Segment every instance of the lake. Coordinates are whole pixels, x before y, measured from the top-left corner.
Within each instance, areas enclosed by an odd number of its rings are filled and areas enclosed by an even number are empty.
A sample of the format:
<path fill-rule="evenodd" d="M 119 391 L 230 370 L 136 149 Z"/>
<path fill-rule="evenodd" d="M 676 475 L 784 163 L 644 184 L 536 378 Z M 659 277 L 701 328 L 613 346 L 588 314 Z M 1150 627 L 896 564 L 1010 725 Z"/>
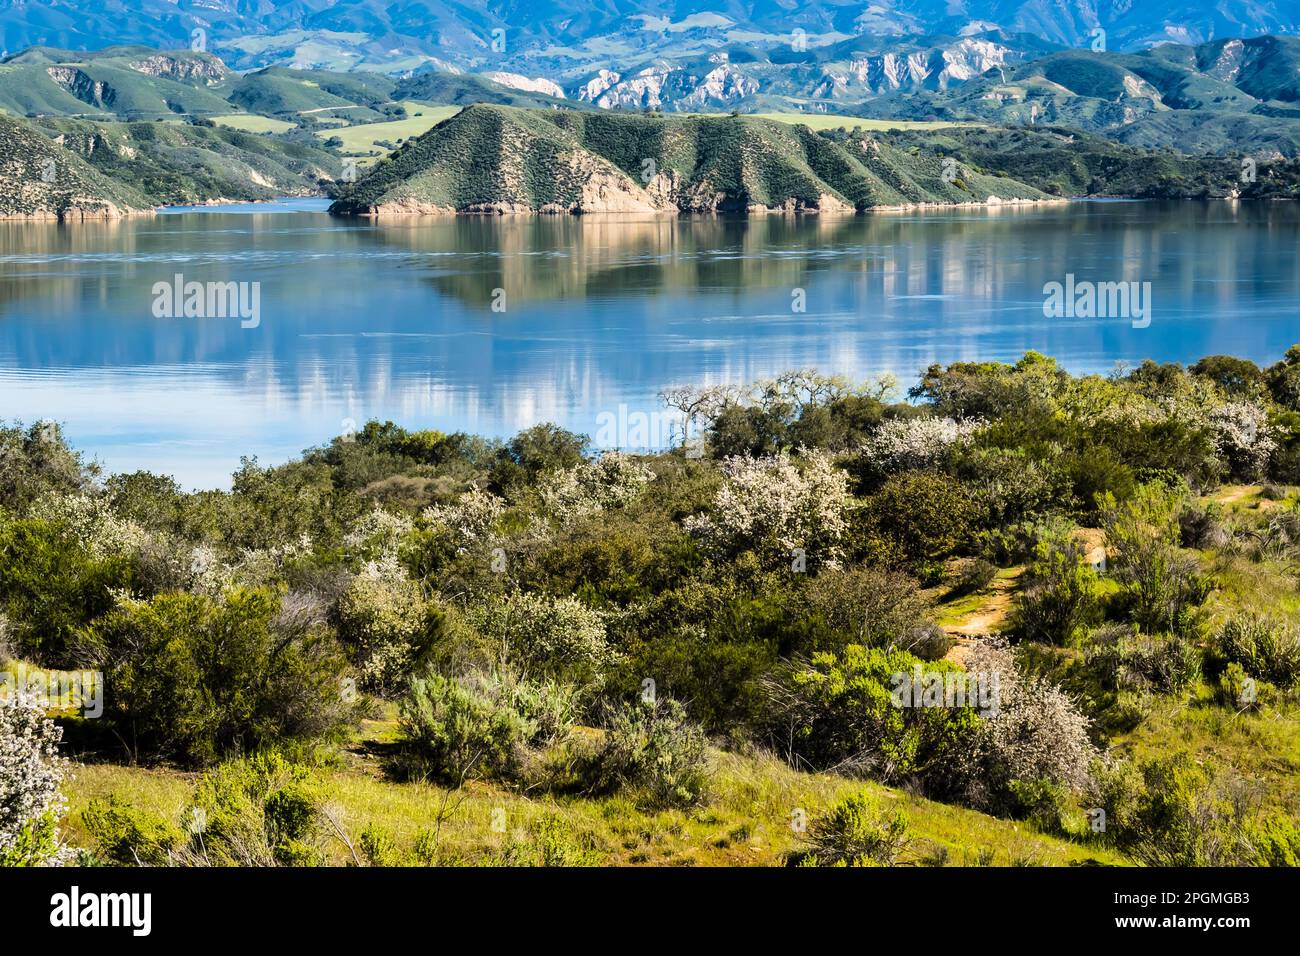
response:
<path fill-rule="evenodd" d="M 0 223 L 0 419 L 63 421 L 69 439 L 111 471 L 145 469 L 172 474 L 186 487 L 225 487 L 242 454 L 275 464 L 373 417 L 416 427 L 504 436 L 543 420 L 593 434 L 602 415 L 659 410 L 658 390 L 672 383 L 742 383 L 800 366 L 861 377 L 892 371 L 906 388 L 929 362 L 1014 359 L 1030 348 L 1055 356 L 1073 371 L 1109 371 L 1117 362 L 1192 361 L 1207 353 L 1231 353 L 1270 364 L 1300 338 L 1300 210 L 1296 204 L 1087 202 L 1031 208 L 951 209 L 845 217 L 669 218 L 437 218 L 371 222 L 333 219 L 319 200 L 291 200 L 269 205 L 172 210 L 153 218 L 106 224 Z M 1075 282 L 1149 282 L 1149 318 L 1044 316 L 1044 285 Z M 168 290 L 179 274 L 185 283 L 245 283 L 257 306 L 257 318 L 186 316 Z"/>

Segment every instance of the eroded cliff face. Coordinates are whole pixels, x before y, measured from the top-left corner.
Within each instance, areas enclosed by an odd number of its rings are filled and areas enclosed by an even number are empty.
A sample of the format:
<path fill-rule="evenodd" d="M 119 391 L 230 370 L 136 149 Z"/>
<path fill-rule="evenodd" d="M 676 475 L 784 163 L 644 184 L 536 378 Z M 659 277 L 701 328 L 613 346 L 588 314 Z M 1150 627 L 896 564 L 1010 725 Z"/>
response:
<path fill-rule="evenodd" d="M 134 60 L 129 63 L 130 69 L 143 74 L 185 82 L 201 81 L 208 86 L 216 85 L 226 78 L 230 72 L 218 57 L 206 54 L 194 54 L 182 57 L 159 53 Z"/>

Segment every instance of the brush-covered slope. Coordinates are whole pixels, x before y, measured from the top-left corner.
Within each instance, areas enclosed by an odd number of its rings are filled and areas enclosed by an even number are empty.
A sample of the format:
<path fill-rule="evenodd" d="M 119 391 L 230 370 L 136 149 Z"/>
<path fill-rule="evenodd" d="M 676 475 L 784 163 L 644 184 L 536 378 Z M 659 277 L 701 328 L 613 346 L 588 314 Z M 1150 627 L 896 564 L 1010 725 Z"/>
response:
<path fill-rule="evenodd" d="M 278 196 L 315 194 L 319 179 L 336 179 L 343 169 L 339 158 L 309 137 L 294 138 L 254 135 L 222 127 L 176 123 L 103 123 L 80 120 L 59 119 L 39 121 L 40 128 L 58 143 L 82 157 L 103 174 L 140 190 L 152 204 L 185 204 L 220 199 L 244 201 L 267 200 Z"/>
<path fill-rule="evenodd" d="M 0 115 L 0 219 L 33 219 L 71 221 L 90 219 L 114 219 L 149 209 L 151 203 L 134 189 L 103 176 L 77 156 L 48 139 L 24 121 Z"/>
<path fill-rule="evenodd" d="M 862 134 L 841 144 L 801 127 L 747 117 L 668 117 L 537 110 L 475 104 L 402 147 L 339 195 L 333 210 L 343 214 L 387 214 L 421 212 L 523 212 L 714 211 L 771 209 L 841 211 L 902 204 L 1038 200 L 1046 197 L 1039 190 L 1003 177 L 971 176 L 946 166 L 938 156 L 899 152 Z"/>

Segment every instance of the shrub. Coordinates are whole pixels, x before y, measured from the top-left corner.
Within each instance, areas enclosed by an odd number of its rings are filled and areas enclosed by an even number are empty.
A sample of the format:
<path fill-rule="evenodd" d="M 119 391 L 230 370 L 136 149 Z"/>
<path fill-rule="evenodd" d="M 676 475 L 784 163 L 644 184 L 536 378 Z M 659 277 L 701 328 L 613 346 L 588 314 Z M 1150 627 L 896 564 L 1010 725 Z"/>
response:
<path fill-rule="evenodd" d="M 189 865 L 235 866 L 318 865 L 324 862 L 320 824 L 322 809 L 321 794 L 309 767 L 274 752 L 265 752 L 249 758 L 224 763 L 205 774 L 198 783 L 193 801 L 182 820 L 190 838 L 181 854 L 181 861 Z"/>
<path fill-rule="evenodd" d="M 868 499 L 862 515 L 864 533 L 893 541 L 907 562 L 920 571 L 936 570 L 938 563 L 970 539 L 973 506 L 968 494 L 959 482 L 945 475 L 921 471 L 909 471 L 892 476 Z"/>
<path fill-rule="evenodd" d="M 1284 688 L 1291 688 L 1300 684 L 1300 629 L 1287 623 L 1251 614 L 1242 614 L 1229 619 L 1222 628 L 1218 640 L 1219 649 L 1229 661 L 1240 665 L 1248 674 Z"/>
<path fill-rule="evenodd" d="M 850 568 L 824 571 L 807 582 L 796 603 L 798 616 L 813 637 L 799 651 L 834 649 L 849 643 L 872 647 L 896 646 L 916 652 L 916 646 L 928 642 L 929 604 L 919 593 L 915 579 L 903 573 L 859 565 Z"/>
<path fill-rule="evenodd" d="M 1098 500 L 1109 547 L 1115 552 L 1114 575 L 1130 608 L 1133 621 L 1147 633 L 1182 632 L 1191 629 L 1193 612 L 1208 597 L 1208 585 L 1199 577 L 1195 560 L 1177 551 L 1181 535 L 1178 519 L 1184 493 L 1155 482 L 1139 486 L 1133 497 L 1121 504 L 1108 492 Z"/>
<path fill-rule="evenodd" d="M 29 519 L 5 522 L 0 516 L 0 607 L 12 623 L 12 639 L 19 655 L 47 667 L 75 666 L 80 628 L 113 607 L 113 591 L 134 588 L 137 570 L 131 560 L 117 553 L 96 558 L 77 541 L 71 529 L 63 522 Z"/>
<path fill-rule="evenodd" d="M 946 595 L 947 599 L 954 599 L 975 594 L 990 586 L 996 578 L 998 569 L 995 565 L 988 561 L 978 558 L 965 563 Z"/>
<path fill-rule="evenodd" d="M 603 681 L 606 669 L 618 659 L 607 640 L 604 615 L 572 597 L 555 597 L 533 592 L 513 591 L 503 595 L 494 595 L 467 609 L 466 620 L 498 649 L 500 664 L 533 678 L 554 678 L 586 688 L 596 688 Z"/>
<path fill-rule="evenodd" d="M 859 467 L 864 476 L 882 478 L 904 471 L 937 468 L 947 461 L 952 452 L 969 445 L 985 424 L 979 420 L 957 421 L 951 418 L 916 417 L 887 420 L 869 435 L 862 448 Z"/>
<path fill-rule="evenodd" d="M 1069 525 L 1064 522 L 1045 525 L 1038 535 L 1031 563 L 1026 570 L 1013 615 L 1012 628 L 1023 638 L 1058 645 L 1072 644 L 1082 629 L 1095 620 L 1099 611 L 1099 576 L 1088 561 L 1082 545 L 1074 539 Z"/>
<path fill-rule="evenodd" d="M 910 826 L 906 816 L 901 810 L 890 813 L 882 810 L 863 792 L 848 797 L 833 806 L 825 815 L 814 821 L 805 840 L 806 848 L 792 856 L 791 862 L 800 866 L 893 866 L 910 844 Z"/>
<path fill-rule="evenodd" d="M 1188 867 L 1237 865 L 1243 858 L 1243 807 L 1233 799 L 1215 790 L 1206 774 L 1189 755 L 1182 754 L 1141 764 L 1137 770 L 1112 771 L 1105 779 L 1098 806 L 1106 812 L 1107 833 L 1121 850 L 1148 866 Z"/>
<path fill-rule="evenodd" d="M 770 705 L 766 720 L 770 743 L 795 765 L 815 771 L 834 770 L 853 775 L 870 776 L 891 784 L 911 779 L 941 787 L 947 780 L 947 765 L 977 730 L 979 719 L 969 702 L 961 706 L 913 706 L 905 691 L 919 668 L 942 689 L 949 678 L 965 678 L 961 669 L 943 660 L 922 666 L 921 660 L 906 651 L 848 645 L 837 652 L 816 652 L 807 663 L 795 663 L 766 681 Z"/>
<path fill-rule="evenodd" d="M 607 716 L 604 742 L 585 773 L 593 790 L 611 792 L 626 788 L 631 789 L 642 803 L 651 807 L 687 806 L 700 802 L 704 797 L 709 776 L 704 733 L 687 719 L 684 708 L 672 698 L 660 697 L 653 700 L 638 699 L 612 708 Z"/>
<path fill-rule="evenodd" d="M 1246 402 L 1231 402 L 1213 409 L 1209 417 L 1213 428 L 1216 450 L 1225 463 L 1232 478 L 1244 481 L 1254 481 L 1266 474 L 1271 457 L 1278 446 L 1268 421 L 1267 409 L 1258 404 Z"/>
<path fill-rule="evenodd" d="M 413 680 L 400 708 L 402 755 L 399 765 L 407 777 L 431 777 L 457 785 L 468 779 L 491 777 L 507 779 L 520 775 L 530 748 L 562 740 L 571 729 L 575 710 L 573 691 L 558 684 L 529 682 L 506 672 L 472 672 L 460 678 L 431 674 Z"/>
<path fill-rule="evenodd" d="M 595 460 L 585 462 L 575 467 L 552 472 L 542 477 L 538 489 L 545 514 L 562 522 L 609 508 L 622 507 L 636 498 L 654 476 L 647 466 L 632 456 L 610 451 Z"/>
<path fill-rule="evenodd" d="M 1077 792 L 1087 786 L 1090 768 L 1099 756 L 1088 735 L 1090 722 L 1061 689 L 1043 678 L 1024 675 L 1006 648 L 991 642 L 977 645 L 967 657 L 966 669 L 988 683 L 996 675 L 996 706 L 982 712 L 982 720 L 956 760 L 952 774 L 964 802 L 987 812 L 1021 814 L 1040 809 L 1039 798 L 1048 786 Z M 1027 802 L 1026 793 L 1039 795 Z"/>
<path fill-rule="evenodd" d="M 37 702 L 19 693 L 0 697 L 0 866 L 32 866 L 57 861 L 62 855 L 56 826 L 65 808 L 60 789 L 65 767 L 57 753 L 62 732 L 44 714 Z"/>
<path fill-rule="evenodd" d="M 582 462 L 582 452 L 589 442 L 588 437 L 570 432 L 551 424 L 538 424 L 516 435 L 500 451 L 491 469 L 490 476 L 493 486 L 504 494 L 510 495 L 536 482 L 537 478 L 545 472 L 576 467 Z"/>
<path fill-rule="evenodd" d="M 400 710 L 403 755 L 401 765 L 405 775 L 412 778 L 432 777 L 456 785 L 477 777 L 509 777 L 518 771 L 520 750 L 529 735 L 529 725 L 516 711 L 454 678 L 431 674 L 426 677 L 413 678 Z"/>
<path fill-rule="evenodd" d="M 751 550 L 767 567 L 790 567 L 802 554 L 808 570 L 838 566 L 847 529 L 847 513 L 850 503 L 847 477 L 824 452 L 810 452 L 800 468 L 788 457 L 757 458 L 733 457 L 723 461 L 724 480 L 708 513 L 688 517 L 683 525 L 713 553 L 723 558 Z"/>
<path fill-rule="evenodd" d="M 121 866 L 164 866 L 173 863 L 173 854 L 186 840 L 185 834 L 176 826 L 159 816 L 124 803 L 115 794 L 104 800 L 93 800 L 82 815 L 82 824 L 95 842 L 100 856 L 109 864 Z"/>
<path fill-rule="evenodd" d="M 336 616 L 340 636 L 351 649 L 361 671 L 363 686 L 380 695 L 391 695 L 403 687 L 408 677 L 427 663 L 436 645 L 446 634 L 445 618 L 434 605 L 425 600 L 420 586 L 395 567 L 370 564 L 354 577 L 338 601 Z"/>
<path fill-rule="evenodd" d="M 1247 827 L 1246 840 L 1251 849 L 1251 857 L 1247 862 L 1252 865 L 1276 867 L 1300 867 L 1300 827 L 1292 820 L 1280 814 L 1274 814 Z"/>
<path fill-rule="evenodd" d="M 105 685 L 111 689 L 105 711 L 117 735 L 134 759 L 170 759 L 193 765 L 206 765 L 232 753 L 250 753 L 268 745 L 327 738 L 338 733 L 351 717 L 351 707 L 344 698 L 345 663 L 335 639 L 311 606 L 298 607 L 265 590 L 236 590 L 220 602 L 201 595 L 180 593 L 160 595 L 147 601 L 126 599 L 93 627 L 88 642 L 105 673 Z"/>

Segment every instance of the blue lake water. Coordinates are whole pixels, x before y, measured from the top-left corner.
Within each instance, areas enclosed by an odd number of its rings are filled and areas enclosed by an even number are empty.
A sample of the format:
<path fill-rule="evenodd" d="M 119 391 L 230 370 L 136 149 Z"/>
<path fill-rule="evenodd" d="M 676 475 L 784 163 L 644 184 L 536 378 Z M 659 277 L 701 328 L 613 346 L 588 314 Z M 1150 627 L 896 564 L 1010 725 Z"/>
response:
<path fill-rule="evenodd" d="M 932 361 L 1014 359 L 1030 348 L 1049 353 L 1076 371 L 1108 371 L 1117 362 L 1192 361 L 1207 353 L 1230 353 L 1270 363 L 1300 338 L 1300 211 L 1296 204 L 1090 202 L 1038 208 L 968 209 L 845 217 L 704 219 L 586 217 L 414 219 L 379 223 L 332 219 L 319 200 L 289 200 L 271 205 L 186 209 L 123 223 L 71 225 L 0 223 L 0 419 L 61 420 L 71 440 L 114 472 L 142 468 L 175 475 L 185 486 L 224 486 L 242 454 L 277 463 L 372 417 L 408 425 L 504 436 L 542 420 L 594 434 L 601 413 L 658 410 L 657 392 L 672 383 L 745 382 L 801 366 L 860 377 L 891 371 L 907 386 Z M 1069 274 L 1084 282 L 1151 282 L 1151 324 L 1137 329 L 1129 318 L 1045 318 L 1043 286 Z M 155 284 L 183 281 L 258 283 L 259 322 L 246 329 L 239 319 L 155 316 Z"/>

